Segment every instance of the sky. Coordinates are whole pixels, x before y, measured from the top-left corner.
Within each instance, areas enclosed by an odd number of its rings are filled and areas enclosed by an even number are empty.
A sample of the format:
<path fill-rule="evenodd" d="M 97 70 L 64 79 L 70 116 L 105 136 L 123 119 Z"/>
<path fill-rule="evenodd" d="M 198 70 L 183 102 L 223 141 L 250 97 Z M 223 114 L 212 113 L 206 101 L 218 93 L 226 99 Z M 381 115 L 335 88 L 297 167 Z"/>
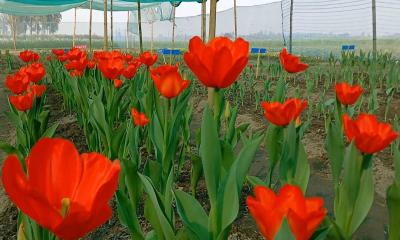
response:
<path fill-rule="evenodd" d="M 201 4 L 196 2 L 192 3 L 184 2 L 176 9 L 176 16 L 179 17 L 199 15 L 201 14 Z M 262 4 L 274 2 L 278 0 L 237 0 L 237 6 L 249 6 Z M 83 9 L 77 9 L 77 22 L 89 22 L 89 10 Z M 233 0 L 219 0 L 217 7 L 217 11 L 222 11 L 233 7 Z M 74 10 L 72 9 L 62 13 L 62 22 L 74 22 Z M 127 18 L 127 12 L 116 12 L 113 14 L 114 22 L 126 22 Z M 103 22 L 103 12 L 99 11 L 93 11 L 93 22 Z M 208 3 L 209 6 L 209 0 Z"/>

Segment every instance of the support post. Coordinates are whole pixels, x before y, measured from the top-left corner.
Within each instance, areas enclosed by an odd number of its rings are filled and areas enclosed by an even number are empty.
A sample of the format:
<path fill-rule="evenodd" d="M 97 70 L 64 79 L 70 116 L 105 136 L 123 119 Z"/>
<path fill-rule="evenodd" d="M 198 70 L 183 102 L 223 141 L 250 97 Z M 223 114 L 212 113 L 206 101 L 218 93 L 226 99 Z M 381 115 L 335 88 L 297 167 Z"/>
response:
<path fill-rule="evenodd" d="M 207 0 L 203 0 L 202 2 L 201 13 L 201 33 L 202 39 L 205 43 L 207 37 L 207 33 L 206 18 Z"/>
<path fill-rule="evenodd" d="M 138 0 L 137 3 L 138 19 L 139 37 L 140 49 L 140 53 L 143 53 L 143 43 L 142 28 L 141 17 L 141 13 L 140 0 Z"/>
<path fill-rule="evenodd" d="M 176 20 L 175 22 L 176 12 L 176 8 L 177 7 L 173 6 L 173 15 L 172 30 L 172 47 L 171 49 L 173 50 L 170 50 L 173 51 L 175 47 L 175 26 Z M 170 64 L 172 64 L 172 52 L 171 52 L 170 57 Z"/>
<path fill-rule="evenodd" d="M 72 47 L 75 47 L 76 31 L 76 22 L 77 18 L 76 20 L 77 12 L 77 8 L 74 8 L 74 21 L 73 30 L 73 34 Z"/>
<path fill-rule="evenodd" d="M 104 50 L 108 50 L 108 36 L 107 15 L 107 0 L 103 0 L 104 17 Z"/>
<path fill-rule="evenodd" d="M 111 17 L 110 22 L 111 20 L 110 26 L 111 24 L 110 28 L 111 27 L 110 31 L 111 31 L 110 33 L 111 37 L 110 35 L 111 49 L 113 49 L 114 48 L 113 43 L 113 0 L 111 0 L 110 5 L 111 3 L 110 8 L 110 12 L 111 16 L 109 17 Z"/>
<path fill-rule="evenodd" d="M 373 37 L 373 56 L 375 60 L 377 53 L 377 31 L 376 14 L 376 0 L 372 0 L 372 19 Z"/>
<path fill-rule="evenodd" d="M 89 3 L 90 10 L 89 23 L 89 50 L 91 53 L 93 49 L 92 48 L 92 9 L 93 11 L 92 6 L 93 0 L 90 0 Z"/>
<path fill-rule="evenodd" d="M 130 15 L 128 10 L 127 15 L 127 22 L 126 37 L 126 51 L 130 50 L 129 49 L 129 27 Z"/>
<path fill-rule="evenodd" d="M 289 44 L 289 52 L 292 53 L 292 49 L 293 37 L 293 5 L 294 0 L 289 0 L 291 1 L 290 10 L 290 27 Z"/>
<path fill-rule="evenodd" d="M 210 13 L 209 32 L 209 38 L 208 40 L 210 41 L 215 38 L 216 34 L 216 26 L 217 4 L 217 0 L 211 0 L 210 5 Z M 214 101 L 214 88 L 208 88 L 208 103 L 211 109 L 212 107 L 213 109 Z"/>
<path fill-rule="evenodd" d="M 234 0 L 234 35 L 236 40 L 238 36 L 237 31 L 237 7 L 236 0 Z"/>

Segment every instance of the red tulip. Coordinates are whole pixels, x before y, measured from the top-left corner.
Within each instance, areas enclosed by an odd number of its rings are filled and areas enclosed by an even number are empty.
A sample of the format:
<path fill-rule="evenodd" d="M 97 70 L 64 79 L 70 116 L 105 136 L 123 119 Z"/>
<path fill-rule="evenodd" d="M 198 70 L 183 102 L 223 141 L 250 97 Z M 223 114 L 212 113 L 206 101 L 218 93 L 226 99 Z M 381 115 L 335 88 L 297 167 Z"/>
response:
<path fill-rule="evenodd" d="M 27 165 L 27 173 L 24 172 L 20 162 L 16 156 L 9 156 L 4 163 L 2 174 L 2 179 L 5 191 L 13 202 L 21 211 L 43 227 L 52 231 L 61 239 L 78 239 L 107 221 L 112 215 L 112 210 L 108 204 L 117 188 L 120 169 L 119 161 L 112 162 L 101 154 L 95 153 L 87 153 L 80 155 L 72 142 L 62 139 L 53 139 L 45 138 L 38 141 L 33 147 L 26 161 Z"/>
<path fill-rule="evenodd" d="M 16 72 L 15 74 L 11 76 L 9 75 L 7 76 L 5 81 L 5 85 L 12 93 L 17 94 L 21 94 L 26 91 L 30 82 L 29 79 L 28 75 L 22 72 Z"/>
<path fill-rule="evenodd" d="M 76 70 L 72 70 L 71 72 L 70 70 L 70 76 L 73 77 L 81 77 L 83 75 L 83 71 Z"/>
<path fill-rule="evenodd" d="M 46 58 L 47 61 L 51 61 L 52 60 L 52 56 L 51 55 L 47 55 Z"/>
<path fill-rule="evenodd" d="M 57 56 L 60 56 L 64 55 L 64 49 L 52 49 L 52 53 Z"/>
<path fill-rule="evenodd" d="M 90 60 L 87 65 L 88 68 L 90 69 L 94 69 L 96 65 L 96 61 L 94 60 Z"/>
<path fill-rule="evenodd" d="M 363 92 L 363 90 L 359 84 L 352 86 L 347 83 L 337 83 L 335 87 L 337 100 L 338 99 L 343 105 L 351 105 L 355 103 Z"/>
<path fill-rule="evenodd" d="M 299 187 L 290 185 L 284 185 L 277 195 L 271 189 L 261 186 L 256 186 L 254 190 L 255 194 L 255 197 L 249 196 L 246 202 L 250 212 L 255 220 L 262 234 L 266 239 L 270 240 L 274 239 L 281 227 L 284 217 L 286 217 L 290 228 L 294 236 L 299 240 L 306 240 L 310 238 L 325 217 L 327 210 L 323 206 L 323 198 L 305 198 Z"/>
<path fill-rule="evenodd" d="M 143 113 L 138 112 L 135 108 L 132 108 L 131 111 L 131 113 L 133 120 L 134 125 L 143 127 L 148 124 L 150 120 L 147 117 L 147 116 Z"/>
<path fill-rule="evenodd" d="M 83 58 L 87 58 L 87 55 L 85 51 L 78 48 L 73 48 L 69 50 L 66 54 L 67 59 L 71 61 L 75 60 L 79 60 Z"/>
<path fill-rule="evenodd" d="M 361 113 L 356 120 L 352 120 L 347 114 L 343 115 L 343 120 L 344 130 L 347 137 L 350 141 L 354 141 L 356 146 L 362 153 L 371 154 L 381 151 L 387 147 L 397 138 L 399 134 L 393 130 L 390 124 L 382 123 L 378 122 L 376 116 L 364 113 Z"/>
<path fill-rule="evenodd" d="M 123 70 L 122 75 L 127 79 L 132 79 L 135 75 L 137 71 L 140 66 L 140 64 L 130 63 L 132 64 L 130 64 Z"/>
<path fill-rule="evenodd" d="M 83 72 L 86 68 L 87 67 L 89 62 L 86 56 L 83 56 L 83 57 L 79 59 L 75 59 L 70 61 L 66 64 L 65 65 L 66 70 L 70 71 L 71 70 L 77 70 L 75 71 L 84 73 Z"/>
<path fill-rule="evenodd" d="M 64 62 L 68 59 L 66 55 L 60 55 L 62 56 L 58 56 L 58 60 L 61 62 Z"/>
<path fill-rule="evenodd" d="M 190 85 L 190 81 L 186 80 L 183 80 L 181 76 L 178 71 L 178 66 L 164 65 L 152 70 L 151 68 L 150 73 L 151 77 L 153 80 L 156 87 L 162 96 L 170 99 L 177 96 Z"/>
<path fill-rule="evenodd" d="M 114 87 L 118 89 L 121 88 L 121 87 L 123 83 L 120 79 L 114 79 L 113 81 Z"/>
<path fill-rule="evenodd" d="M 36 53 L 32 51 L 28 50 L 27 50 L 20 52 L 19 57 L 23 62 L 28 63 L 34 61 L 38 61 L 40 58 L 40 56 Z"/>
<path fill-rule="evenodd" d="M 285 70 L 289 73 L 297 73 L 305 71 L 308 67 L 308 65 L 304 63 L 301 62 L 299 57 L 288 53 L 286 48 L 283 48 L 281 53 L 280 54 L 280 60 L 281 64 Z"/>
<path fill-rule="evenodd" d="M 145 51 L 147 52 L 143 52 L 140 56 L 140 59 L 141 63 L 145 64 L 148 67 L 152 66 L 157 60 L 158 56 L 157 54 L 153 54 L 148 51 Z"/>
<path fill-rule="evenodd" d="M 296 121 L 307 106 L 308 105 L 307 101 L 303 101 L 299 99 L 287 99 L 283 104 L 279 102 L 262 102 L 261 105 L 264 109 L 264 115 L 267 120 L 273 124 L 277 126 L 287 126 L 290 122 L 294 120 Z"/>
<path fill-rule="evenodd" d="M 228 87 L 235 82 L 240 74 L 247 65 L 249 57 L 249 43 L 240 38 L 233 42 L 229 39 L 225 37 L 220 37 L 212 39 L 208 44 L 204 44 L 200 38 L 196 36 L 190 40 L 188 52 L 184 54 L 184 58 L 185 62 L 190 69 L 205 86 L 215 88 L 224 88 Z"/>
<path fill-rule="evenodd" d="M 28 91 L 33 93 L 34 95 L 35 96 L 39 98 L 42 97 L 43 94 L 46 90 L 46 86 L 44 85 L 37 85 L 35 84 L 30 86 Z"/>
<path fill-rule="evenodd" d="M 103 59 L 99 61 L 98 66 L 99 69 L 106 78 L 110 80 L 119 78 L 122 73 L 124 69 L 124 65 L 122 59 L 118 58 L 106 58 L 108 59 Z"/>
<path fill-rule="evenodd" d="M 132 55 L 127 53 L 125 56 L 125 61 L 127 62 L 131 62 L 134 58 Z"/>
<path fill-rule="evenodd" d="M 27 73 L 31 82 L 36 83 L 42 80 L 42 78 L 46 75 L 46 71 L 44 67 L 41 63 L 33 63 L 31 64 L 22 71 L 25 71 Z"/>
<path fill-rule="evenodd" d="M 34 97 L 33 93 L 28 93 L 24 95 L 9 96 L 9 100 L 11 104 L 12 105 L 19 111 L 25 111 L 29 110 L 33 107 Z"/>

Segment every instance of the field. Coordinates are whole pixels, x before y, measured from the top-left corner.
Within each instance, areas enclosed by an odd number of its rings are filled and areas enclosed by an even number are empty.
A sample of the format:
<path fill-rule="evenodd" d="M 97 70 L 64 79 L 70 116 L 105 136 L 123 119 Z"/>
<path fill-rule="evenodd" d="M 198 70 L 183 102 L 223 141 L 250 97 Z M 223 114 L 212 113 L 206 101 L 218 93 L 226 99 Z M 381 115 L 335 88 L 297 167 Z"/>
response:
<path fill-rule="evenodd" d="M 158 61 L 153 67 L 169 63 L 179 63 L 179 70 L 184 79 L 190 80 L 190 86 L 175 98 L 160 97 L 153 84 L 146 66 L 141 66 L 131 80 L 125 79 L 121 88 L 115 88 L 99 69 L 85 69 L 81 76 L 71 76 L 62 63 L 53 56 L 50 61 L 44 60 L 52 52 L 38 49 L 47 72 L 41 83 L 47 86 L 45 94 L 30 111 L 49 112 L 49 118 L 39 136 L 52 136 L 71 140 L 76 146 L 79 153 L 98 152 L 110 159 L 121 160 L 124 177 L 120 177 L 119 191 L 111 198 L 112 218 L 102 225 L 82 239 L 134 239 L 135 234 L 159 234 L 148 239 L 196 239 L 193 234 L 197 229 L 195 223 L 199 205 L 212 218 L 212 210 L 216 211 L 210 184 L 214 163 L 218 157 L 213 152 L 221 153 L 221 169 L 219 184 L 227 188 L 219 208 L 234 213 L 237 206 L 237 215 L 218 218 L 231 220 L 225 230 L 219 230 L 223 237 L 209 239 L 264 239 L 245 203 L 247 196 L 253 195 L 254 185 L 267 185 L 277 192 L 286 182 L 301 186 L 306 196 L 321 197 L 328 212 L 313 239 L 389 239 L 396 239 L 394 234 L 400 214 L 386 205 L 393 196 L 387 194 L 387 189 L 397 184 L 400 173 L 399 139 L 373 155 L 372 166 L 351 167 L 362 172 L 357 180 L 358 173 L 347 173 L 350 166 L 347 160 L 364 160 L 373 154 L 359 153 L 354 144 L 350 144 L 339 126 L 341 110 L 354 118 L 363 112 L 376 115 L 378 119 L 391 125 L 395 131 L 400 132 L 400 63 L 394 58 L 400 54 L 398 40 L 379 40 L 380 46 L 386 50 L 374 58 L 366 52 L 339 53 L 338 49 L 345 40 L 297 41 L 295 47 L 298 53 L 309 56 L 300 59 L 310 66 L 305 72 L 294 74 L 286 73 L 276 53 L 264 56 L 251 55 L 248 63 L 235 83 L 214 94 L 214 116 L 210 114 L 207 90 L 181 57 L 158 56 Z M 6 74 L 12 74 L 25 64 L 15 55 L 2 52 L 0 62 L 0 146 L 5 152 L 0 151 L 0 166 L 6 157 L 6 152 L 26 157 L 32 145 L 26 147 L 21 139 L 21 130 L 16 128 L 15 119 L 5 112 L 14 113 L 22 119 L 25 113 L 18 113 L 7 101 L 8 92 L 3 85 Z M 299 98 L 307 101 L 308 105 L 301 115 L 301 123 L 294 119 L 281 131 L 265 117 L 262 102 L 282 101 L 288 98 Z M 32 220 L 22 216 L 0 186 L 0 240 L 16 239 L 18 217 L 35 227 Z M 350 219 L 360 223 L 350 229 L 342 229 L 339 213 L 341 208 L 339 195 L 346 184 L 359 184 L 353 189 L 358 198 L 365 198 L 365 201 L 347 201 L 356 209 Z M 363 93 L 355 104 L 340 108 L 335 93 L 335 83 L 346 82 L 361 85 Z M 67 46 L 67 41 L 42 40 L 39 45 L 30 41 L 17 43 L 19 48 L 37 49 L 37 47 L 60 48 Z M 132 106 L 145 113 L 151 119 L 146 127 L 133 126 L 130 111 Z M 237 163 L 245 172 L 241 183 L 229 189 L 230 173 Z M 253 46 L 268 46 L 276 52 L 280 51 L 281 43 L 276 41 L 253 42 Z M 345 159 L 338 176 L 333 176 L 337 162 L 336 153 Z M 350 42 L 368 51 L 367 40 L 355 40 Z M 286 160 L 304 169 L 293 169 L 288 165 L 286 171 L 283 167 Z M 274 152 L 279 152 L 279 162 L 274 172 L 273 164 Z M 176 48 L 187 49 L 187 43 L 178 42 Z M 218 231 L 209 225 L 208 233 L 216 235 Z M 96 39 L 94 47 L 100 49 L 102 42 Z M 158 49 L 169 44 L 155 43 Z M 372 187 L 369 193 L 357 190 Z M 192 212 L 184 206 L 189 205 L 196 209 Z M 55 126 L 53 134 L 46 130 Z M 33 133 L 36 126 L 28 125 Z M 161 223 L 155 219 L 165 219 L 165 223 Z M 372 207 L 365 206 L 370 199 Z M 128 219 L 136 223 L 129 226 Z M 137 205 L 130 209 L 133 200 Z M 12 43 L 6 42 L 9 49 Z M 346 182 L 353 176 L 351 183 Z M 87 44 L 78 40 L 78 44 Z"/>

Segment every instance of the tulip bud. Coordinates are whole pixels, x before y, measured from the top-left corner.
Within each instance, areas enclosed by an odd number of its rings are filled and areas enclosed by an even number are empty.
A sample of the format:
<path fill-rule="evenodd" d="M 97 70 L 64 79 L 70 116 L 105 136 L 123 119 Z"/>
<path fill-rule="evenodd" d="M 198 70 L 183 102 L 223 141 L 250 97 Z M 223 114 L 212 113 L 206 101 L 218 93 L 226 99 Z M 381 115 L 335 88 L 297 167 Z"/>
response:
<path fill-rule="evenodd" d="M 26 240 L 25 234 L 24 231 L 24 224 L 22 221 L 21 224 L 19 226 L 17 236 L 17 240 Z"/>
<path fill-rule="evenodd" d="M 227 101 L 225 106 L 224 117 L 227 121 L 230 117 L 231 115 L 231 110 L 230 103 Z"/>
<path fill-rule="evenodd" d="M 67 214 L 69 209 L 70 203 L 70 199 L 68 198 L 64 198 L 61 200 L 62 204 L 61 209 L 61 213 L 62 217 L 65 217 Z"/>

